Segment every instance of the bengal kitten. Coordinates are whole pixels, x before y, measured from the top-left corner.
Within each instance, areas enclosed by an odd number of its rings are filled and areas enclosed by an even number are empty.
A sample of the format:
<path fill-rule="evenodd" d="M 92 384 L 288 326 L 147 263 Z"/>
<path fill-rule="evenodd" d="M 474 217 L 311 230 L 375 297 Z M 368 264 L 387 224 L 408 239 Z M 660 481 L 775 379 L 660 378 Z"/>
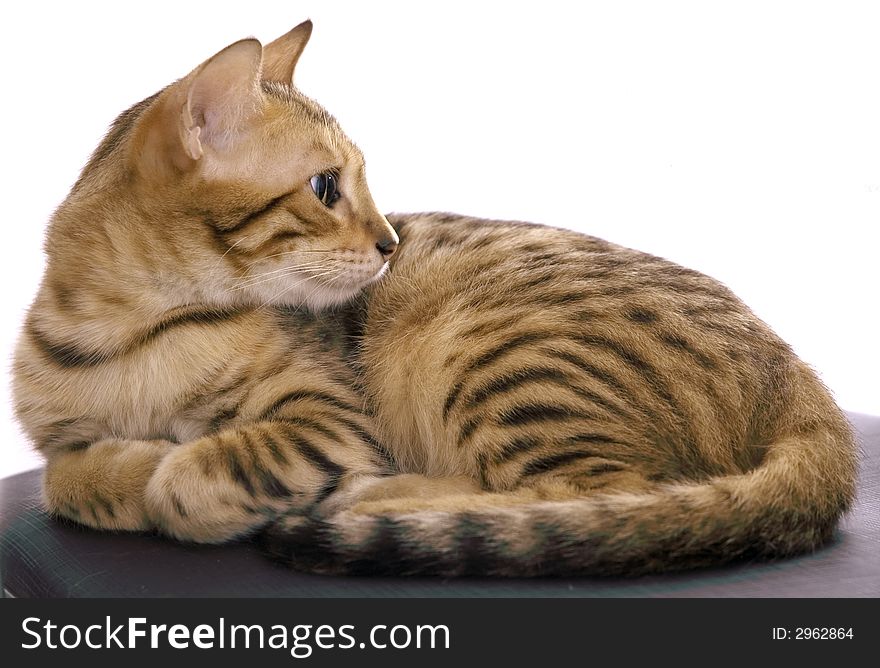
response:
<path fill-rule="evenodd" d="M 17 349 L 13 373 L 17 416 L 46 461 L 44 495 L 49 512 L 98 529 L 157 530 L 179 539 L 211 543 L 259 533 L 269 553 L 299 568 L 328 573 L 543 575 L 637 573 L 718 563 L 742 557 L 779 557 L 823 545 L 853 497 L 857 455 L 848 424 L 822 384 L 777 336 L 719 282 L 665 260 L 573 232 L 535 225 L 434 214 L 382 216 L 367 189 L 362 155 L 327 112 L 292 86 L 293 69 L 312 31 L 308 21 L 264 48 L 253 38 L 233 44 L 172 85 L 120 115 L 51 221 L 46 243 L 47 269 Z"/>

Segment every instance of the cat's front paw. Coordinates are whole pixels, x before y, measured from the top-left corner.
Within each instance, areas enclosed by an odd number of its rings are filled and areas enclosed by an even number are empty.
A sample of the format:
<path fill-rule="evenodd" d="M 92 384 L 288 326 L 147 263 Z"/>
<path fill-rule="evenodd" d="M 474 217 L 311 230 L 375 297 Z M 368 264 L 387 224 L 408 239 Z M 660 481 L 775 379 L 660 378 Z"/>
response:
<path fill-rule="evenodd" d="M 159 459 L 174 446 L 166 441 L 131 441 L 107 439 L 78 450 L 57 454 L 48 461 L 44 476 L 43 499 L 46 509 L 53 515 L 66 518 L 95 529 L 123 531 L 144 531 L 153 528 L 153 523 L 147 512 L 144 501 L 144 489 Z"/>
<path fill-rule="evenodd" d="M 72 485 L 61 486 L 55 483 L 56 476 L 47 473 L 47 479 L 51 477 L 53 482 L 46 484 L 43 495 L 43 503 L 46 510 L 55 517 L 64 518 L 94 529 L 114 531 L 147 531 L 153 528 L 153 523 L 147 512 L 141 495 L 115 495 L 106 491 L 100 491 L 86 486 Z"/>
<path fill-rule="evenodd" d="M 241 484 L 236 483 L 220 471 L 204 466 L 205 457 L 210 455 L 202 451 L 207 444 L 195 442 L 177 448 L 166 456 L 156 469 L 146 488 L 146 507 L 152 522 L 161 532 L 180 540 L 204 543 L 219 543 L 245 535 L 262 526 L 278 513 L 276 509 L 259 505 Z"/>

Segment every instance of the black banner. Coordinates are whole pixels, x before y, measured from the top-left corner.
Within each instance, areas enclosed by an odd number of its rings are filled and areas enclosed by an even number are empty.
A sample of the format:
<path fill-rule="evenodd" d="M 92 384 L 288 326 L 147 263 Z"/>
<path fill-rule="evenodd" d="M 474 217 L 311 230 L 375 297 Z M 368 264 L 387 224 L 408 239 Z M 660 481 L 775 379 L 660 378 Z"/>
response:
<path fill-rule="evenodd" d="M 668 659 L 687 664 L 739 659 L 766 664 L 773 660 L 828 659 L 838 662 L 865 656 L 865 651 L 880 649 L 878 599 L 711 599 L 556 599 L 185 599 L 91 599 L 87 600 L 5 600 L 0 603 L 0 651 L 5 665 L 22 665 L 31 660 L 87 659 L 90 666 L 118 666 L 131 659 L 161 660 L 163 666 L 201 665 L 192 662 L 215 661 L 223 655 L 265 666 L 297 665 L 334 666 L 379 661 L 384 665 L 450 666 L 452 661 L 508 661 L 515 665 L 537 665 L 546 662 L 586 665 L 601 660 L 627 661 Z"/>

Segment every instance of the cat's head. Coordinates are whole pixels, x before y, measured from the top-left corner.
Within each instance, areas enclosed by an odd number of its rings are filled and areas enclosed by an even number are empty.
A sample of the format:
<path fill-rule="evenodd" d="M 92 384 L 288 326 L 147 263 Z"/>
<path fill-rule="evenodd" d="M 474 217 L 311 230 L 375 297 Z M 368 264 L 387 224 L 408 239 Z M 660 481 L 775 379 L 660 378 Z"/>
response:
<path fill-rule="evenodd" d="M 345 301 L 382 275 L 398 243 L 397 235 L 377 208 L 367 187 L 362 154 L 324 109 L 292 86 L 294 69 L 312 31 L 309 20 L 265 47 L 252 38 L 228 46 L 177 82 L 122 115 L 88 165 L 75 190 L 107 200 L 101 211 L 115 205 L 106 194 L 116 188 L 119 199 L 128 201 L 126 212 L 143 212 L 144 221 L 124 226 L 123 233 L 141 235 L 144 252 L 152 254 L 151 266 L 155 266 L 162 248 L 172 243 L 175 259 L 163 264 L 158 273 L 167 278 L 179 266 L 181 284 L 197 275 L 205 298 L 212 301 L 321 307 Z"/>

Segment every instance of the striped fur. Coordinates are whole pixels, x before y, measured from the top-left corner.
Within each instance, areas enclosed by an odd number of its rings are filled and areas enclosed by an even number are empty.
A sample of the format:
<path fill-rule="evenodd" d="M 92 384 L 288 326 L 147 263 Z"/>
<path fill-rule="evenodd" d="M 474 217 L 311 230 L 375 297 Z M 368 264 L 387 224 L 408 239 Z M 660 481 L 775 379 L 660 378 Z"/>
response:
<path fill-rule="evenodd" d="M 385 270 L 387 257 L 376 245 L 394 246 L 397 235 L 374 205 L 364 179 L 362 156 L 328 113 L 292 86 L 292 72 L 312 28 L 308 21 L 264 48 L 254 39 L 229 46 L 181 80 L 122 113 L 51 221 L 46 243 L 47 267 L 42 286 L 28 314 L 13 366 L 16 412 L 27 434 L 47 459 L 44 492 L 46 507 L 55 514 L 99 529 L 140 530 L 156 528 L 181 539 L 216 542 L 251 533 L 290 509 L 311 509 L 336 491 L 355 488 L 392 471 L 387 453 L 375 439 L 372 419 L 360 393 L 351 355 L 359 306 L 350 300 Z M 344 197 L 331 208 L 321 203 L 309 184 L 312 175 L 336 169 L 345 185 Z"/>
<path fill-rule="evenodd" d="M 421 499 L 417 488 L 381 496 L 381 486 L 367 491 L 356 504 L 333 515 L 292 513 L 276 522 L 263 536 L 267 551 L 295 567 L 322 573 L 480 575 L 632 574 L 715 564 L 739 558 L 770 558 L 811 550 L 825 543 L 853 496 L 856 456 L 848 424 L 811 370 L 731 293 L 714 280 L 661 259 L 568 231 L 519 223 L 478 220 L 447 214 L 389 216 L 401 237 L 401 250 L 382 282 L 370 288 L 363 338 L 363 386 L 381 438 L 402 471 L 434 477 L 454 476 L 474 480 L 474 491 L 451 490 Z"/>
<path fill-rule="evenodd" d="M 361 155 L 328 114 L 289 83 L 312 26 L 305 23 L 261 50 L 254 39 L 232 45 L 185 78 L 122 114 L 53 220 L 47 240 L 47 272 L 16 353 L 14 386 L 17 415 L 34 443 L 46 456 L 45 501 L 52 512 L 93 527 L 126 530 L 157 529 L 181 539 L 213 543 L 258 532 L 269 555 L 297 568 L 324 573 L 495 575 L 631 574 L 798 553 L 823 545 L 852 499 L 857 455 L 846 421 L 816 376 L 724 286 L 692 270 L 591 237 L 533 224 L 480 220 L 450 214 L 380 215 L 367 190 Z M 308 186 L 312 175 L 338 172 L 342 198 L 330 208 L 322 204 Z"/>

